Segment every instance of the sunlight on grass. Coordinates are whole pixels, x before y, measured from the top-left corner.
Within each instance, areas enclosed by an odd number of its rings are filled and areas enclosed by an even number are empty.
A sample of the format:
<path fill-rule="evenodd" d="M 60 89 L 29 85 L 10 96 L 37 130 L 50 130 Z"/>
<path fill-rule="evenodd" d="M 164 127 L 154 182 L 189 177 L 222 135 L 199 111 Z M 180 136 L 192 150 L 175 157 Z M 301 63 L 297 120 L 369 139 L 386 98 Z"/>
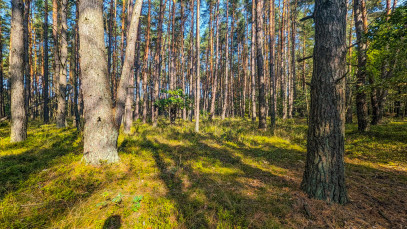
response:
<path fill-rule="evenodd" d="M 0 228 L 115 228 L 118 224 L 123 228 L 192 228 L 196 227 L 211 228 L 291 228 L 326 225 L 325 219 L 331 220 L 330 225 L 340 228 L 354 219 L 345 216 L 349 212 L 362 217 L 370 225 L 386 226 L 386 219 L 372 222 L 367 209 L 378 201 L 400 196 L 407 184 L 406 166 L 407 122 L 392 122 L 382 126 L 372 127 L 371 131 L 364 135 L 357 134 L 355 125 L 348 125 L 346 151 L 347 173 L 351 199 L 364 199 L 353 207 L 347 206 L 340 207 L 330 206 L 318 201 L 309 201 L 299 189 L 306 153 L 305 145 L 306 127 L 305 120 L 279 121 L 275 136 L 268 132 L 257 132 L 256 123 L 235 119 L 223 121 L 202 122 L 202 133 L 195 133 L 191 123 L 181 121 L 174 126 L 161 119 L 157 128 L 137 123 L 133 126 L 131 135 L 120 134 L 118 144 L 121 161 L 117 164 L 94 167 L 85 165 L 82 160 L 82 144 L 81 137 L 74 128 L 58 129 L 53 125 L 30 124 L 28 140 L 17 144 L 9 144 L 8 125 L 0 126 Z M 304 202 L 313 212 L 311 216 L 304 212 Z M 384 209 L 383 214 L 392 214 L 391 210 Z M 404 216 L 398 212 L 399 218 Z"/>

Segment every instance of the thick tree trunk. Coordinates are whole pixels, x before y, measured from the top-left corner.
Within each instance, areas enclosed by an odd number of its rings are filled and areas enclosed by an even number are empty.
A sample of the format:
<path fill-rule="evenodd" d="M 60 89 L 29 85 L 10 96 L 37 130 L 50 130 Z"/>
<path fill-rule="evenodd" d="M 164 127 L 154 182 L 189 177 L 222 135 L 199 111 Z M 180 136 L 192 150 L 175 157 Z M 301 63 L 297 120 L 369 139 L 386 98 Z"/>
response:
<path fill-rule="evenodd" d="M 127 35 L 127 43 L 124 62 L 123 65 L 122 73 L 117 93 L 116 111 L 115 118 L 115 122 L 118 128 L 120 128 L 125 109 L 125 106 L 127 94 L 134 90 L 133 85 L 133 69 L 135 61 L 136 48 L 138 33 L 138 28 L 143 0 L 137 0 L 134 7 L 131 18 L 130 24 L 129 31 Z M 129 90 L 131 87 L 133 90 Z"/>
<path fill-rule="evenodd" d="M 112 102 L 109 87 L 107 65 L 107 59 L 105 51 L 103 20 L 103 0 L 96 0 L 94 1 L 80 1 L 79 6 L 80 15 L 79 19 L 80 49 L 82 77 L 82 81 L 84 104 L 85 125 L 84 130 L 84 160 L 88 163 L 95 165 L 100 164 L 101 160 L 110 163 L 117 162 L 119 159 L 117 148 L 118 129 L 115 125 L 112 109 Z"/>
<path fill-rule="evenodd" d="M 263 46 L 263 0 L 256 0 L 256 31 L 257 63 L 257 67 L 258 87 L 259 93 L 258 97 L 259 103 L 259 124 L 258 129 L 267 129 L 266 114 L 266 108 L 265 85 L 264 69 Z"/>
<path fill-rule="evenodd" d="M 66 117 L 66 96 L 67 74 L 67 58 L 68 54 L 67 45 L 67 0 L 62 0 L 60 10 L 61 22 L 60 45 L 60 60 L 59 65 L 60 63 L 59 71 L 60 69 L 59 77 L 58 99 L 57 122 L 57 127 L 61 128 L 65 127 Z"/>
<path fill-rule="evenodd" d="M 343 156 L 344 156 L 345 119 L 344 115 L 345 107 L 345 84 L 344 77 L 346 69 L 346 0 L 333 0 L 328 3 L 323 0 L 316 0 L 315 7 L 315 38 L 314 61 L 314 70 L 311 85 L 311 110 L 308 134 L 307 151 L 307 160 L 301 188 L 311 197 L 329 202 L 334 202 L 345 204 L 348 200 L 345 183 L 344 166 Z"/>
<path fill-rule="evenodd" d="M 24 88 L 24 39 L 22 35 L 23 33 L 23 20 L 24 5 L 22 0 L 12 0 L 11 30 L 10 33 L 10 67 L 9 67 L 11 87 L 11 133 L 10 142 L 19 142 L 24 141 L 27 137 L 27 121 L 25 105 Z"/>
<path fill-rule="evenodd" d="M 365 8 L 363 0 L 354 0 L 354 16 L 356 33 L 358 46 L 357 45 L 358 55 L 358 68 L 357 72 L 356 93 L 356 102 L 358 125 L 358 129 L 361 133 L 367 131 L 368 127 L 368 111 L 366 101 L 366 93 L 362 90 L 365 84 L 366 76 L 366 64 L 367 60 L 366 55 L 366 51 L 367 47 L 366 43 L 363 39 L 365 32 L 367 28 L 365 20 L 364 15 Z"/>

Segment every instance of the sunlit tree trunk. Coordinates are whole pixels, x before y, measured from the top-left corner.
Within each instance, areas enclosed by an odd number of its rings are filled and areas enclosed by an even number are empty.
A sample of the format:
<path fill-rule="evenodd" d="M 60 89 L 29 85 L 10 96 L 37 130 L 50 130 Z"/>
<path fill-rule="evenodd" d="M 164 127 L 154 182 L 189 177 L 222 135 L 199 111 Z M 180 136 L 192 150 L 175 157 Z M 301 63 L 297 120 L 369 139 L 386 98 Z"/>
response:
<path fill-rule="evenodd" d="M 107 57 L 105 51 L 103 19 L 103 0 L 96 0 L 94 1 L 80 1 L 79 6 L 80 17 L 79 18 L 79 25 L 81 66 L 85 123 L 83 137 L 84 135 L 84 160 L 88 163 L 96 165 L 103 161 L 110 163 L 117 162 L 119 158 L 117 150 L 117 146 L 118 130 L 115 125 L 112 109 L 112 102 L 109 87 L 107 65 Z"/>
<path fill-rule="evenodd" d="M 252 121 L 255 122 L 257 114 L 256 109 L 256 58 L 256 9 L 256 5 L 255 1 L 256 0 L 252 1 L 252 26 L 251 31 L 252 29 L 251 48 L 251 92 L 252 112 Z"/>
<path fill-rule="evenodd" d="M 115 118 L 115 122 L 118 128 L 120 128 L 125 109 L 126 98 L 128 93 L 134 93 L 133 76 L 133 69 L 135 61 L 137 39 L 138 35 L 138 28 L 143 0 L 137 0 L 133 9 L 128 32 L 127 37 L 127 42 L 122 72 L 118 89 L 117 93 L 117 97 Z"/>
<path fill-rule="evenodd" d="M 258 97 L 259 103 L 259 129 L 267 129 L 266 116 L 266 110 L 265 87 L 264 67 L 263 48 L 263 9 L 263 0 L 256 0 L 256 43 L 257 67 L 258 87 L 259 93 Z"/>
<path fill-rule="evenodd" d="M 155 107 L 154 102 L 158 100 L 159 98 L 159 82 L 161 74 L 162 64 L 162 47 L 161 49 L 162 43 L 162 32 L 163 28 L 162 27 L 164 18 L 164 14 L 166 3 L 164 0 L 160 0 L 160 10 L 158 26 L 158 30 L 156 48 L 155 56 L 154 60 L 155 64 L 154 83 L 153 95 L 152 102 L 152 116 L 153 126 L 156 127 L 157 125 L 158 113 L 158 109 L 159 108 Z"/>
<path fill-rule="evenodd" d="M 49 123 L 49 114 L 50 116 L 49 107 L 49 68 L 48 64 L 49 60 L 48 51 L 48 31 L 49 27 L 48 22 L 48 1 L 45 1 L 45 9 L 43 29 L 43 93 L 42 91 L 43 99 L 43 115 L 44 123 Z"/>
<path fill-rule="evenodd" d="M 197 0 L 197 10 L 196 15 L 197 13 L 196 28 L 196 75 L 196 89 L 195 108 L 195 131 L 199 133 L 199 129 L 200 109 L 200 0 Z"/>
<path fill-rule="evenodd" d="M 336 0 L 330 1 L 327 5 L 325 0 L 316 0 L 315 7 L 315 35 L 314 62 L 313 75 L 311 83 L 311 110 L 309 123 L 307 149 L 307 157 L 305 170 L 301 187 L 310 197 L 327 201 L 345 204 L 348 200 L 345 183 L 344 164 L 343 155 L 344 157 L 345 117 L 345 82 L 344 77 L 346 73 L 346 0 Z"/>
<path fill-rule="evenodd" d="M 57 122 L 57 127 L 61 128 L 65 127 L 66 117 L 66 96 L 67 74 L 67 58 L 68 54 L 67 45 L 67 0 L 62 0 L 60 8 L 61 26 L 59 44 L 60 42 L 60 59 L 59 64 L 60 64 L 59 68 L 60 72 L 59 71 L 59 76 L 58 93 L 58 99 Z"/>
<path fill-rule="evenodd" d="M 271 117 L 270 124 L 271 124 L 270 128 L 274 131 L 276 124 L 276 112 L 275 114 L 276 108 L 276 85 L 275 64 L 274 52 L 275 40 L 275 8 L 274 1 L 270 1 L 269 16 L 270 25 L 269 34 L 270 38 L 269 47 L 269 54 L 270 62 L 269 66 L 270 82 L 270 89 L 271 99 L 270 97 L 271 103 L 270 101 L 271 107 Z"/>
<path fill-rule="evenodd" d="M 11 86 L 11 133 L 10 142 L 19 142 L 24 141 L 27 137 L 27 124 L 24 91 L 24 37 L 22 36 L 23 32 L 24 22 L 23 16 L 24 12 L 24 5 L 22 0 L 12 0 L 11 30 L 10 31 L 10 65 L 9 70 Z"/>
<path fill-rule="evenodd" d="M 223 94 L 224 94 L 223 99 L 224 99 L 222 108 L 222 112 L 221 119 L 224 120 L 226 116 L 226 114 L 228 107 L 229 86 L 229 75 L 228 77 L 229 69 L 229 51 L 228 38 L 229 16 L 229 6 L 228 8 L 229 3 L 227 1 L 226 4 L 226 21 L 227 19 L 226 26 L 227 29 L 226 32 L 225 44 L 226 42 L 225 53 L 226 53 L 225 58 L 226 59 L 224 76 L 225 80 Z"/>

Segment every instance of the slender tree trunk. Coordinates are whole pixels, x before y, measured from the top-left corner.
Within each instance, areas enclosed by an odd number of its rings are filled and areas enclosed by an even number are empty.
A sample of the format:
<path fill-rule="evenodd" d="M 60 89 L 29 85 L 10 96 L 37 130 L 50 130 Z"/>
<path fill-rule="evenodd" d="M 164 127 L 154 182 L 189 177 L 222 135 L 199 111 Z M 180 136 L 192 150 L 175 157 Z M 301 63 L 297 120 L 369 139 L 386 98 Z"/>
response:
<path fill-rule="evenodd" d="M 131 18 L 129 32 L 127 35 L 127 42 L 124 61 L 123 66 L 122 73 L 117 93 L 116 111 L 115 118 L 115 122 L 118 128 L 120 128 L 125 109 L 125 106 L 127 94 L 134 90 L 133 79 L 133 69 L 135 61 L 136 46 L 137 42 L 139 21 L 143 0 L 137 0 L 134 7 Z M 133 90 L 129 90 L 131 87 Z"/>
<path fill-rule="evenodd" d="M 349 124 L 353 123 L 352 101 L 352 88 L 349 82 L 348 84 L 349 78 L 352 74 L 352 65 L 350 62 L 348 66 L 348 71 L 349 77 L 346 77 L 345 80 L 347 81 L 346 84 L 346 123 Z M 352 44 L 353 20 L 353 9 L 352 11 L 352 15 L 350 20 L 349 35 L 348 46 L 350 47 Z M 348 50 L 349 56 L 349 63 L 352 58 L 352 48 L 349 48 L 349 52 Z"/>
<path fill-rule="evenodd" d="M 266 110 L 265 87 L 264 67 L 263 48 L 263 27 L 262 29 L 263 23 L 263 0 L 256 0 L 256 31 L 257 63 L 257 70 L 259 97 L 258 95 L 259 105 L 259 124 L 258 129 L 267 129 L 266 116 Z"/>
<path fill-rule="evenodd" d="M 148 78 L 147 80 L 148 66 L 149 47 L 150 45 L 150 35 L 151 15 L 151 0 L 149 0 L 148 3 L 148 14 L 147 18 L 146 37 L 146 44 L 145 48 L 143 61 L 144 69 L 142 82 L 143 92 L 143 115 L 142 122 L 146 124 L 147 118 L 147 110 L 148 112 L 147 105 L 148 96 L 147 89 L 147 84 Z"/>
<path fill-rule="evenodd" d="M 31 6 L 30 0 L 26 0 L 24 6 L 24 20 L 23 24 L 24 28 L 23 27 L 24 33 L 24 67 L 25 89 L 25 106 L 27 118 L 29 115 L 29 111 L 31 95 L 31 81 L 30 62 L 29 43 L 30 40 L 29 37 L 30 32 L 29 32 L 30 10 L 30 4 Z"/>
<path fill-rule="evenodd" d="M 327 201 L 345 204 L 348 200 L 345 182 L 344 166 L 344 162 L 343 158 L 344 154 L 345 120 L 345 81 L 343 80 L 346 69 L 346 0 L 333 0 L 328 4 L 323 0 L 316 0 L 315 7 L 315 37 L 314 60 L 314 70 L 311 85 L 311 110 L 309 127 L 308 131 L 307 154 L 307 158 L 305 170 L 301 187 L 310 197 Z"/>
<path fill-rule="evenodd" d="M 66 117 L 66 96 L 67 74 L 67 58 L 68 54 L 67 45 L 67 0 L 62 0 L 60 10 L 61 21 L 60 40 L 60 60 L 59 64 L 60 64 L 59 70 L 60 70 L 59 76 L 58 93 L 58 102 L 57 123 L 57 127 L 61 128 L 65 127 Z"/>
<path fill-rule="evenodd" d="M 364 15 L 365 8 L 364 7 L 364 0 L 354 0 L 354 16 L 356 32 L 358 47 L 357 45 L 358 55 L 358 68 L 357 72 L 356 93 L 357 118 L 358 120 L 358 129 L 361 133 L 367 131 L 368 127 L 368 119 L 367 121 L 368 113 L 366 101 L 366 94 L 363 88 L 365 84 L 366 76 L 366 64 L 367 60 L 366 55 L 367 44 L 363 39 L 365 32 L 367 28 Z"/>
<path fill-rule="evenodd" d="M 276 85 L 275 64 L 275 60 L 274 56 L 275 50 L 274 51 L 275 41 L 275 8 L 274 1 L 270 1 L 269 15 L 270 25 L 269 34 L 270 38 L 269 47 L 269 54 L 270 62 L 269 67 L 270 81 L 270 89 L 271 99 L 270 97 L 271 103 L 270 101 L 271 107 L 271 125 L 270 127 L 272 131 L 274 131 L 276 126 L 276 112 L 275 114 L 276 106 Z"/>
<path fill-rule="evenodd" d="M 196 75 L 197 73 L 196 82 L 196 97 L 195 102 L 196 100 L 195 117 L 195 131 L 199 133 L 199 128 L 200 108 L 200 0 L 197 0 L 197 11 L 196 30 L 196 59 Z"/>
<path fill-rule="evenodd" d="M 153 126 L 156 127 L 157 125 L 158 113 L 158 109 L 154 104 L 159 98 L 159 82 L 161 74 L 162 64 L 162 54 L 161 50 L 162 42 L 162 27 L 164 18 L 164 14 L 166 3 L 164 0 L 160 0 L 160 11 L 158 27 L 157 42 L 156 47 L 155 58 L 155 73 L 154 86 L 152 104 L 153 104 L 152 111 L 152 116 Z"/>
<path fill-rule="evenodd" d="M 94 1 L 80 1 L 79 6 L 80 15 L 79 19 L 80 49 L 82 76 L 82 81 L 84 104 L 85 125 L 84 130 L 84 160 L 88 163 L 96 165 L 103 161 L 110 163 L 117 162 L 119 159 L 117 148 L 118 129 L 115 125 L 112 109 L 112 102 L 109 87 L 107 65 L 107 59 L 105 51 L 103 20 L 103 0 L 96 0 Z"/>
<path fill-rule="evenodd" d="M 251 31 L 252 29 L 251 49 L 251 92 L 252 112 L 252 121 L 255 122 L 256 120 L 256 116 L 257 112 L 256 111 L 256 68 L 255 70 L 256 62 L 256 5 L 255 0 L 253 0 L 252 3 L 252 26 Z"/>
<path fill-rule="evenodd" d="M 193 85 L 194 73 L 194 44 L 193 46 L 194 28 L 195 25 L 194 20 L 194 5 L 195 1 L 191 1 L 190 4 L 191 23 L 190 37 L 190 42 L 189 67 L 189 93 L 190 97 L 192 100 L 193 102 L 194 96 L 194 89 Z M 192 121 L 193 111 L 193 109 L 190 109 L 189 119 Z"/>
<path fill-rule="evenodd" d="M 183 93 L 186 94 L 186 76 L 184 73 L 185 58 L 184 57 L 184 36 L 185 20 L 184 9 L 185 5 L 185 1 L 181 1 L 181 26 L 180 30 L 181 30 L 179 38 L 180 40 L 180 50 L 181 48 L 180 55 L 181 55 L 180 72 Z M 187 119 L 187 110 L 186 106 L 184 106 L 182 112 L 182 117 L 185 122 Z"/>
<path fill-rule="evenodd" d="M 43 107 L 43 115 L 44 123 L 49 123 L 49 118 L 50 114 L 49 109 L 49 68 L 48 63 L 49 62 L 48 49 L 48 1 L 45 1 L 45 9 L 43 35 L 44 42 L 43 47 L 43 98 L 44 102 Z"/>
<path fill-rule="evenodd" d="M 229 4 L 227 0 L 226 5 L 226 21 L 227 19 L 226 26 L 227 30 L 226 31 L 226 36 L 225 40 L 226 44 L 225 50 L 226 56 L 225 55 L 226 60 L 225 67 L 225 73 L 224 94 L 224 100 L 222 108 L 222 114 L 221 119 L 224 120 L 226 116 L 226 114 L 228 107 L 229 86 L 229 75 L 228 77 L 229 69 L 229 50 L 228 37 L 229 17 L 229 10 L 228 6 Z"/>
<path fill-rule="evenodd" d="M 7 115 L 5 113 L 5 107 L 4 92 L 4 87 L 3 82 L 4 84 L 3 67 L 3 31 L 2 18 L 0 15 L 0 116 L 1 118 Z"/>
<path fill-rule="evenodd" d="M 23 35 L 24 20 L 23 16 L 24 10 L 24 5 L 22 0 L 12 0 L 11 30 L 10 33 L 10 67 L 9 67 L 11 87 L 11 133 L 10 142 L 19 142 L 24 141 L 27 137 L 27 118 L 25 106 L 24 79 L 24 39 Z"/>
<path fill-rule="evenodd" d="M 288 118 L 293 118 L 294 112 L 294 102 L 296 94 L 296 55 L 295 51 L 296 45 L 296 32 L 297 4 L 297 0 L 295 0 L 295 1 L 291 14 L 291 65 L 290 90 L 289 109 L 288 114 Z"/>
<path fill-rule="evenodd" d="M 220 57 L 219 56 L 219 37 L 220 33 L 219 20 L 219 10 L 220 0 L 217 0 L 216 20 L 216 50 L 215 71 L 213 75 L 214 79 L 213 80 L 211 96 L 210 116 L 209 117 L 210 120 L 213 120 L 214 116 L 215 116 L 216 108 L 215 102 L 217 97 L 216 95 L 217 93 L 217 85 L 219 70 L 218 70 L 220 66 L 219 61 Z"/>

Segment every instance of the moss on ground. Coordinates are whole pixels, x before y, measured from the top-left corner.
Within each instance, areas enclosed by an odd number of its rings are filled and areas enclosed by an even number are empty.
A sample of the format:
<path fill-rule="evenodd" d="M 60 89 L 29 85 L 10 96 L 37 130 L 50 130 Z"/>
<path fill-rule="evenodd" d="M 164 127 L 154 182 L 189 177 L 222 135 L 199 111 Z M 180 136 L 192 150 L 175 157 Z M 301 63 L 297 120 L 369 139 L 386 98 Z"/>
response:
<path fill-rule="evenodd" d="M 81 159 L 82 137 L 72 128 L 58 129 L 53 125 L 30 124 L 27 142 L 15 144 L 9 143 L 9 126 L 3 124 L 0 129 L 0 228 L 243 228 L 366 227 L 388 228 L 407 225 L 407 200 L 405 196 L 407 189 L 407 122 L 400 120 L 373 127 L 367 134 L 358 134 L 356 125 L 347 125 L 346 164 L 347 182 L 351 203 L 343 206 L 308 199 L 299 189 L 305 160 L 306 120 L 279 121 L 275 136 L 268 132 L 259 132 L 255 124 L 245 120 L 231 119 L 226 121 L 202 122 L 201 133 L 194 133 L 192 123 L 180 122 L 173 126 L 163 119 L 157 128 L 135 122 L 131 135 L 119 135 L 120 163 L 95 167 L 85 165 Z"/>

